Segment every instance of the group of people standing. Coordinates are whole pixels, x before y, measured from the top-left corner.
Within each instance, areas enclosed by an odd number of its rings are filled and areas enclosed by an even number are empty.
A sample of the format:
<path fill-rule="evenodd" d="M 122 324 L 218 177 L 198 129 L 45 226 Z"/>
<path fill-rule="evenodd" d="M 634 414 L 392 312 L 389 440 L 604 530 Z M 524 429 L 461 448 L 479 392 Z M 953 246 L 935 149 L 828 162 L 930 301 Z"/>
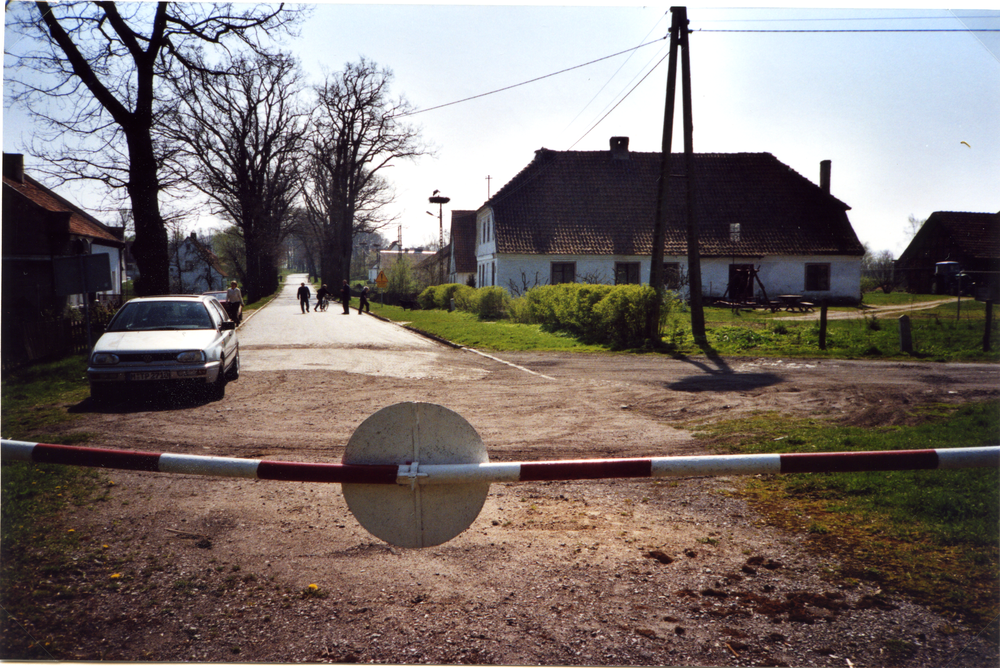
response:
<path fill-rule="evenodd" d="M 309 301 L 311 296 L 311 293 L 308 286 L 303 282 L 297 292 L 300 303 L 300 307 L 303 314 L 308 313 L 310 309 Z M 349 307 L 351 296 L 351 290 L 347 280 L 344 280 L 340 292 L 340 300 L 343 306 L 343 314 L 349 314 Z M 364 311 L 370 312 L 370 305 L 368 300 L 369 286 L 364 286 L 360 294 L 358 312 L 360 314 Z M 317 292 L 317 298 L 316 307 L 317 311 L 327 296 L 333 294 L 328 289 L 325 283 Z"/>

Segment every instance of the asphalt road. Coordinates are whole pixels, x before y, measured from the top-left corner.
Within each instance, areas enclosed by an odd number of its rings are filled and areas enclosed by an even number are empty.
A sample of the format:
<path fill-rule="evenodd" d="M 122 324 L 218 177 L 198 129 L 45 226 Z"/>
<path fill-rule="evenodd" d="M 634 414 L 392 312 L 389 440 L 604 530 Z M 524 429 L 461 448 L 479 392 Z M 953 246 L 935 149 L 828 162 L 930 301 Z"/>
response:
<path fill-rule="evenodd" d="M 326 311 L 302 313 L 296 293 L 301 283 L 307 280 L 306 274 L 294 274 L 289 276 L 279 295 L 267 305 L 246 318 L 239 331 L 242 370 L 250 372 L 284 370 L 334 370 L 377 376 L 412 378 L 474 379 L 484 374 L 483 370 L 453 363 L 454 357 L 446 355 L 451 349 L 399 326 L 365 314 L 360 316 L 354 307 L 345 315 L 339 302 L 331 302 Z M 315 291 L 311 289 L 310 307 L 315 307 Z"/>

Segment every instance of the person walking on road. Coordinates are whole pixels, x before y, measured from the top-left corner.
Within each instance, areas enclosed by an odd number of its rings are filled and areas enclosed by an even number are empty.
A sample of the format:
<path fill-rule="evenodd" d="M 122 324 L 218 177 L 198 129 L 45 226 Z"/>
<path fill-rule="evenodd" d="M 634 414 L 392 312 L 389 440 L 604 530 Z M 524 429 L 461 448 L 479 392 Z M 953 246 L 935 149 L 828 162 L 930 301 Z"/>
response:
<path fill-rule="evenodd" d="M 309 302 L 311 294 L 309 289 L 303 281 L 297 291 L 297 295 L 300 301 L 300 307 L 303 314 L 308 313 L 309 311 Z"/>
<path fill-rule="evenodd" d="M 238 325 L 242 322 L 242 308 L 244 304 L 243 298 L 240 290 L 237 281 L 233 280 L 230 285 L 230 287 L 227 291 L 225 307 L 231 319 Z"/>
<path fill-rule="evenodd" d="M 370 313 L 370 305 L 368 300 L 369 288 L 367 285 L 362 288 L 360 295 L 359 300 L 358 314 L 362 314 L 365 310 Z"/>
<path fill-rule="evenodd" d="M 351 296 L 351 292 L 349 284 L 347 280 L 345 279 L 342 286 L 340 291 L 342 304 L 343 304 L 343 314 L 349 314 L 349 305 Z"/>

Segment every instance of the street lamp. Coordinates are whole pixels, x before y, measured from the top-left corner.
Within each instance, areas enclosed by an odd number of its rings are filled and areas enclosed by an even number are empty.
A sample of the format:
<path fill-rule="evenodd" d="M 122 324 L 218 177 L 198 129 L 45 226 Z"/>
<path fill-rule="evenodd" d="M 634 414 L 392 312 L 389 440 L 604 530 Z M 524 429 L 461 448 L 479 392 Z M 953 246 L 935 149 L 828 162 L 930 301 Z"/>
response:
<path fill-rule="evenodd" d="M 439 204 L 439 248 L 444 248 L 443 231 L 443 204 L 448 203 L 451 199 L 437 194 L 441 191 L 435 190 L 429 200 L 430 203 L 435 203 Z"/>

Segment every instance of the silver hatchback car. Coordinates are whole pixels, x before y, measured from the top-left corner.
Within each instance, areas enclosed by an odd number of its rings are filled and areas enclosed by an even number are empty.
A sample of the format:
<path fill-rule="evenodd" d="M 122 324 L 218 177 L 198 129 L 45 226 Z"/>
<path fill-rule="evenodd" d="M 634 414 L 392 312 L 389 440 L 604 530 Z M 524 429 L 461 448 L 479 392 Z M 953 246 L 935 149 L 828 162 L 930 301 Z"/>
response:
<path fill-rule="evenodd" d="M 116 392 L 148 389 L 164 386 L 191 386 L 206 390 L 212 399 L 223 399 L 226 382 L 238 378 L 240 370 L 239 348 L 235 325 L 215 298 L 201 295 L 175 295 L 133 299 L 122 306 L 110 322 L 106 331 L 98 340 L 91 353 L 87 372 L 92 398 L 99 401 L 111 398 Z"/>

